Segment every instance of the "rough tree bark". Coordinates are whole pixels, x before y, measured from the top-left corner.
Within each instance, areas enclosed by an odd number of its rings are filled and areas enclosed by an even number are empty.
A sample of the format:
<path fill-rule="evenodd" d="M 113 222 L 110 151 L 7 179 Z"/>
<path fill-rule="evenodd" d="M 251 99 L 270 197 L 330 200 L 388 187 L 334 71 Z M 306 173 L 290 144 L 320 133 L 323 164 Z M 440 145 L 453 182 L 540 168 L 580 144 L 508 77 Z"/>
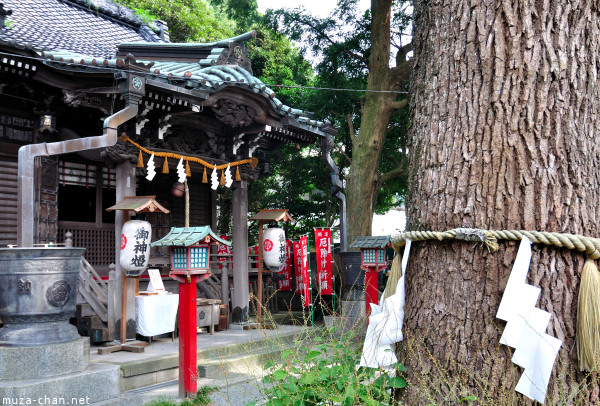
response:
<path fill-rule="evenodd" d="M 557 0 L 444 0 L 414 2 L 414 69 L 411 83 L 413 116 L 409 190 L 407 198 L 407 229 L 441 231 L 457 227 L 540 230 L 598 236 L 598 186 L 600 178 L 598 67 L 600 60 L 599 1 Z M 500 251 L 494 254 L 471 242 L 414 242 L 407 272 L 406 338 L 398 352 L 408 371 L 409 389 L 404 395 L 409 404 L 440 402 L 456 403 L 463 395 L 472 395 L 495 404 L 513 404 L 527 400 L 513 390 L 523 370 L 511 363 L 512 350 L 497 343 L 506 323 L 494 318 L 516 254 L 517 243 L 500 242 Z M 581 254 L 535 245 L 528 282 L 543 289 L 537 306 L 553 314 L 547 332 L 563 341 L 550 383 L 546 404 L 600 404 L 597 374 L 585 377 L 577 368 L 574 349 L 577 295 L 584 258 Z M 579 398 L 567 397 L 579 391 Z"/>

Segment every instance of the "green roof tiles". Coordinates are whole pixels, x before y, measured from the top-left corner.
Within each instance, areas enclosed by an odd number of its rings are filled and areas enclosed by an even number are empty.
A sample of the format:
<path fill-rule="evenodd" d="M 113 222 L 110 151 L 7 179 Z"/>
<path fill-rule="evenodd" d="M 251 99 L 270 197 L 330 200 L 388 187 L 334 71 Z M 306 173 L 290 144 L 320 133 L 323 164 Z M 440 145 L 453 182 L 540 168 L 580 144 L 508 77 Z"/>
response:
<path fill-rule="evenodd" d="M 165 246 L 172 246 L 187 247 L 202 241 L 208 236 L 220 244 L 231 246 L 231 242 L 222 239 L 211 230 L 210 226 L 202 226 L 200 227 L 173 227 L 167 235 L 161 239 L 151 243 L 150 247 Z"/>
<path fill-rule="evenodd" d="M 389 236 L 360 236 L 356 238 L 354 242 L 350 246 L 350 248 L 383 248 L 391 241 L 391 237 Z"/>

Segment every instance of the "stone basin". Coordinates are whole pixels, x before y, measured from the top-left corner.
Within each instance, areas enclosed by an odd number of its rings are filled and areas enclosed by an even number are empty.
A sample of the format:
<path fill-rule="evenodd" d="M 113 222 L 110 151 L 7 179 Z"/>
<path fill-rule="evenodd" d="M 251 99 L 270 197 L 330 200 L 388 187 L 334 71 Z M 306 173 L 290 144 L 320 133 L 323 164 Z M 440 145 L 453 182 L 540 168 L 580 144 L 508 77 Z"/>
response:
<path fill-rule="evenodd" d="M 0 319 L 5 325 L 0 330 L 0 346 L 33 346 L 67 342 L 80 339 L 76 327 L 69 323 L 69 318 L 73 317 L 75 312 L 81 258 L 86 248 L 0 248 Z"/>

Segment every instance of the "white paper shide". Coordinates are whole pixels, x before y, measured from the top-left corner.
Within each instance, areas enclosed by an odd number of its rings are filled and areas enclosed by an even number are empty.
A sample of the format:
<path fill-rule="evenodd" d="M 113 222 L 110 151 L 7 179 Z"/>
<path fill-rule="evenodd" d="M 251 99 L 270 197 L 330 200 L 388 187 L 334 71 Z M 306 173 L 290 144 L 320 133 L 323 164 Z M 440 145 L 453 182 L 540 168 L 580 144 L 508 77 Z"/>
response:
<path fill-rule="evenodd" d="M 556 357 L 562 344 L 560 340 L 545 333 L 551 317 L 550 313 L 535 307 L 542 289 L 526 284 L 531 257 L 531 242 L 524 237 L 520 245 L 515 262 L 497 313 L 497 318 L 508 321 L 499 342 L 515 349 L 512 362 L 525 369 L 515 389 L 518 392 L 541 403 L 545 401 L 547 387 Z"/>

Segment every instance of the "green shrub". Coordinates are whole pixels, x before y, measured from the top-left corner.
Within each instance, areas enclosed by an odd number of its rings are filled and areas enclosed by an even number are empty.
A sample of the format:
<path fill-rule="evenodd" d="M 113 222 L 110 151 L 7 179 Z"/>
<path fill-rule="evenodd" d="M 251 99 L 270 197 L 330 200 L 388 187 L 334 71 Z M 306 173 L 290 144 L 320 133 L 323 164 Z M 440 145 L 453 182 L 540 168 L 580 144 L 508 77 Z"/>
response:
<path fill-rule="evenodd" d="M 331 405 L 335 404 L 348 405 L 388 405 L 392 403 L 392 390 L 406 387 L 406 382 L 399 374 L 405 371 L 403 365 L 397 364 L 387 370 L 358 367 L 362 349 L 351 333 L 342 339 L 335 335 L 331 335 L 326 339 L 316 336 L 312 348 L 303 348 L 282 351 L 281 363 L 267 365 L 268 375 L 263 379 L 266 404 L 271 406 L 290 405 Z"/>

